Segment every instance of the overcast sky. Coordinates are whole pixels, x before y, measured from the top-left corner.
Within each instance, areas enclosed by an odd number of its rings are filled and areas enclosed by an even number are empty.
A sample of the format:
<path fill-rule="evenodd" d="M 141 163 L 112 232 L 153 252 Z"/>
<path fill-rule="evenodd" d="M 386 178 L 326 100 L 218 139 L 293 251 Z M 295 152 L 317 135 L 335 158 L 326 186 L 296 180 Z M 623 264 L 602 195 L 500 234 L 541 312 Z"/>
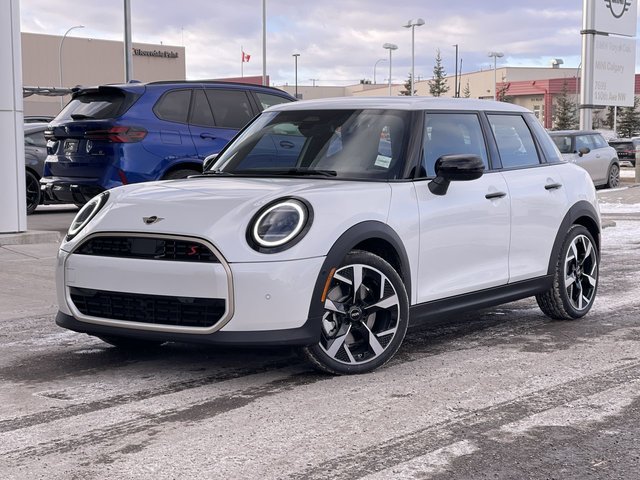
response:
<path fill-rule="evenodd" d="M 552 58 L 563 58 L 565 67 L 576 67 L 580 64 L 582 0 L 448 0 L 383 0 L 267 0 L 267 70 L 273 85 L 294 84 L 294 53 L 300 53 L 298 68 L 299 85 L 311 84 L 310 79 L 318 79 L 318 85 L 353 84 L 364 78 L 373 80 L 374 64 L 379 59 L 388 57 L 388 51 L 381 48 L 384 42 L 396 43 L 399 48 L 393 53 L 393 80 L 399 82 L 407 78 L 411 63 L 411 31 L 401 27 L 410 19 L 423 18 L 427 24 L 415 29 L 415 51 L 416 77 L 431 77 L 436 50 L 440 49 L 447 75 L 453 75 L 455 67 L 454 44 L 458 44 L 464 72 L 493 68 L 487 52 L 494 50 L 506 54 L 498 63 L 511 66 L 549 66 Z M 244 66 L 244 75 L 262 75 L 262 0 L 132 0 L 132 41 L 186 46 L 187 79 L 240 76 L 241 45 L 252 58 Z M 87 28 L 72 31 L 71 36 L 116 40 L 123 39 L 123 0 L 20 0 L 22 31 L 61 35 L 71 26 L 82 24 Z M 388 76 L 387 61 L 378 64 L 376 81 L 383 82 Z"/>

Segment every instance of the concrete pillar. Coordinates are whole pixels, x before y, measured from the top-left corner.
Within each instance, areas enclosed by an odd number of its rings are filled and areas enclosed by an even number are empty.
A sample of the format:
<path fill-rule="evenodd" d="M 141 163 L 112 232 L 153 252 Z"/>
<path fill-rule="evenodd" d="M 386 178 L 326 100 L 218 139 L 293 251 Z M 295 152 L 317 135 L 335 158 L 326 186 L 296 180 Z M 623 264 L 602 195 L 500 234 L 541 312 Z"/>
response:
<path fill-rule="evenodd" d="M 24 140 L 21 51 L 19 0 L 2 0 L 0 4 L 0 67 L 0 126 L 0 144 L 2 148 L 0 159 L 0 233 L 22 232 L 27 230 L 26 211 L 26 193 L 24 157 Z"/>

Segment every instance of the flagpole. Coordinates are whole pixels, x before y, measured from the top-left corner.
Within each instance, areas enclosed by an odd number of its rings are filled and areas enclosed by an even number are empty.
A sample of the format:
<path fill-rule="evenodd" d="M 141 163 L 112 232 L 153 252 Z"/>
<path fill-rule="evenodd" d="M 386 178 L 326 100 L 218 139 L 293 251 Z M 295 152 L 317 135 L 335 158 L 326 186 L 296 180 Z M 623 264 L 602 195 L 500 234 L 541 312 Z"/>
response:
<path fill-rule="evenodd" d="M 241 78 L 245 77 L 244 76 L 243 70 L 244 60 L 244 52 L 242 44 L 241 46 Z"/>
<path fill-rule="evenodd" d="M 262 50 L 263 62 L 262 81 L 262 85 L 267 85 L 266 62 L 266 0 L 263 0 L 262 3 Z"/>

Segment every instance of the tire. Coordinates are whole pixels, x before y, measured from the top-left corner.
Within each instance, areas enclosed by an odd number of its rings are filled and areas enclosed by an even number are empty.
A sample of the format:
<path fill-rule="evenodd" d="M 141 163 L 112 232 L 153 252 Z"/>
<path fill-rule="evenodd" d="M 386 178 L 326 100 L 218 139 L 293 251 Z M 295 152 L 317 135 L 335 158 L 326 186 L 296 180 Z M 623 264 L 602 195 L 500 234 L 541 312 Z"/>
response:
<path fill-rule="evenodd" d="M 609 168 L 607 184 L 606 185 L 607 188 L 617 188 L 620 184 L 620 168 L 617 163 L 613 163 Z"/>
<path fill-rule="evenodd" d="M 563 243 L 554 271 L 553 285 L 549 290 L 536 296 L 537 303 L 544 314 L 553 319 L 560 320 L 570 320 L 583 317 L 592 307 L 597 291 L 599 276 L 599 255 L 593 237 L 587 229 L 580 225 L 573 225 L 568 231 Z"/>
<path fill-rule="evenodd" d="M 26 170 L 26 207 L 26 212 L 28 216 L 33 213 L 41 202 L 42 196 L 39 180 L 35 174 L 28 170 Z"/>
<path fill-rule="evenodd" d="M 380 367 L 390 360 L 400 347 L 407 330 L 409 314 L 409 303 L 405 287 L 399 275 L 391 265 L 376 255 L 363 251 L 352 251 L 347 255 L 342 264 L 333 274 L 327 290 L 321 330 L 321 340 L 316 344 L 301 348 L 301 354 L 314 368 L 327 373 L 337 375 L 366 373 Z M 354 279 L 361 278 L 360 287 L 353 290 Z"/>
<path fill-rule="evenodd" d="M 99 339 L 106 343 L 124 350 L 145 350 L 159 347 L 166 342 L 161 341 L 147 340 L 125 337 L 115 336 L 98 336 Z"/>
<path fill-rule="evenodd" d="M 180 169 L 167 173 L 163 178 L 164 180 L 181 179 L 186 178 L 192 175 L 200 175 L 202 172 L 190 169 Z"/>

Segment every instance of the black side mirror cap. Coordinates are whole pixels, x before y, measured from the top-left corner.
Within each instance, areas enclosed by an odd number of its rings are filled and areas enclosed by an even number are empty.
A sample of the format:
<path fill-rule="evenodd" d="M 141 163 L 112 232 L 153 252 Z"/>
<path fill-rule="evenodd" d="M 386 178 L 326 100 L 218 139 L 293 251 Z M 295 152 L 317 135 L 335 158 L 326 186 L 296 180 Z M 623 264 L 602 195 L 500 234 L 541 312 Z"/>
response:
<path fill-rule="evenodd" d="M 581 158 L 584 155 L 589 153 L 590 152 L 590 148 L 586 147 L 583 147 L 578 150 L 578 153 Z"/>
<path fill-rule="evenodd" d="M 436 195 L 445 195 L 451 181 L 468 181 L 478 179 L 483 175 L 485 167 L 481 157 L 475 155 L 459 154 L 457 155 L 446 155 L 439 158 L 435 163 L 436 178 L 428 184 L 429 190 Z"/>

